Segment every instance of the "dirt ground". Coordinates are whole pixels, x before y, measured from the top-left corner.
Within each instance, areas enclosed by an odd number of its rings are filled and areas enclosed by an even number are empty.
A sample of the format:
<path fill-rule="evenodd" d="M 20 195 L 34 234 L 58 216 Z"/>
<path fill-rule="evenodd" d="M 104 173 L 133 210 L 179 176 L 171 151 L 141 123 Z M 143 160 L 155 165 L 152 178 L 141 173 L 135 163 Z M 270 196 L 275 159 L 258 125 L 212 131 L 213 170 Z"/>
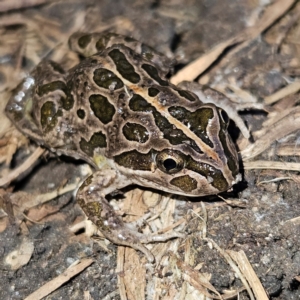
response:
<path fill-rule="evenodd" d="M 52 1 L 48 0 L 12 1 L 0 1 L 0 91 L 2 99 L 0 106 L 0 159 L 1 165 L 0 184 L 0 299 L 224 299 L 274 299 L 287 300 L 300 299 L 300 175 L 299 143 L 300 113 L 299 105 L 300 95 L 300 1 L 285 0 L 269 1 L 243 0 L 180 0 Z M 143 232 L 173 230 L 185 233 L 185 238 L 148 245 L 157 261 L 151 265 L 140 252 L 112 244 L 95 234 L 95 229 L 87 220 L 74 198 L 78 183 L 94 170 L 84 163 L 43 151 L 17 131 L 4 115 L 3 111 L 12 90 L 40 60 L 46 57 L 58 62 L 67 70 L 79 61 L 78 56 L 68 50 L 67 41 L 71 33 L 78 31 L 94 32 L 108 30 L 133 37 L 179 61 L 169 79 L 176 84 L 183 80 L 195 81 L 209 85 L 227 95 L 250 131 L 250 138 L 245 137 L 232 122 L 230 131 L 239 150 L 243 180 L 230 191 L 217 196 L 190 199 L 133 186 L 125 189 L 124 194 L 112 200 L 113 206 L 118 208 L 126 221 L 132 221 L 132 216 L 140 217 L 147 212 L 156 217 L 141 228 Z"/>

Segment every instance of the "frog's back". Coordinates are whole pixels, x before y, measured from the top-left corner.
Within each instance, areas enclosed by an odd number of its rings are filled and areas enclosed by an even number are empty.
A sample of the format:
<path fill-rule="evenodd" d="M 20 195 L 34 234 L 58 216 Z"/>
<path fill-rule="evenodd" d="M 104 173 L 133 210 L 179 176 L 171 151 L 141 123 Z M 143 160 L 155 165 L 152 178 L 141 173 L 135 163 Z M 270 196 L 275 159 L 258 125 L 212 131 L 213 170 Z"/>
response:
<path fill-rule="evenodd" d="M 7 115 L 22 132 L 39 143 L 58 153 L 83 159 L 95 165 L 101 156 L 111 158 L 121 153 L 126 149 L 130 151 L 138 147 L 140 151 L 147 152 L 154 144 L 160 149 L 173 146 L 168 139 L 162 139 L 161 129 L 157 125 L 153 114 L 155 110 L 158 117 L 161 104 L 158 100 L 166 105 L 176 104 L 187 107 L 192 100 L 197 102 L 197 98 L 192 93 L 186 92 L 182 101 L 181 92 L 171 88 L 169 82 L 163 78 L 163 72 L 153 63 L 123 44 L 113 45 L 97 54 L 87 58 L 66 73 L 55 63 L 51 61 L 42 61 L 24 81 L 17 87 L 6 108 Z M 161 118 L 161 126 L 173 127 L 174 126 Z M 149 102 L 156 103 L 154 108 Z M 173 132 L 169 132 L 170 137 Z"/>

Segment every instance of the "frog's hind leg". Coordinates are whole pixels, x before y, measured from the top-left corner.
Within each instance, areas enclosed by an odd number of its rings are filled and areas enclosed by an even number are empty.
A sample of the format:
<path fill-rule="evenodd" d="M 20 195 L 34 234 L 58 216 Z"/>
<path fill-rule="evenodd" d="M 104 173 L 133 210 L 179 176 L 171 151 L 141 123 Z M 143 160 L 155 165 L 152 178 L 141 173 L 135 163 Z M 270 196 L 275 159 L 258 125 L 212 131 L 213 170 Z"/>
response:
<path fill-rule="evenodd" d="M 154 256 L 142 243 L 147 243 L 165 241 L 176 237 L 180 237 L 183 235 L 177 233 L 154 235 L 146 235 L 138 232 L 136 228 L 131 223 L 124 223 L 122 219 L 117 214 L 105 198 L 105 196 L 115 190 L 130 184 L 131 182 L 127 181 L 125 177 L 119 174 L 114 169 L 98 170 L 94 175 L 88 177 L 79 189 L 77 195 L 77 201 L 87 216 L 100 230 L 106 238 L 115 244 L 131 247 L 144 253 L 150 262 L 154 262 Z"/>

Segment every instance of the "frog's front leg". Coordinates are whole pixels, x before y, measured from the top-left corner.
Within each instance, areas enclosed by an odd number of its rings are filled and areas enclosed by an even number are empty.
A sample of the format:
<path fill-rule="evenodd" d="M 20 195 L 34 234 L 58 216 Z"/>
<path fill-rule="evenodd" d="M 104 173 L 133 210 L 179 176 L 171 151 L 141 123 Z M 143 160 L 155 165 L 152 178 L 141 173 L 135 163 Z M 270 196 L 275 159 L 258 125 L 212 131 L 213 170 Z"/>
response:
<path fill-rule="evenodd" d="M 128 223 L 124 223 L 122 219 L 118 216 L 112 207 L 105 198 L 106 195 L 117 189 L 119 189 L 131 184 L 125 177 L 113 169 L 99 170 L 85 180 L 79 189 L 77 195 L 77 201 L 87 216 L 100 230 L 107 239 L 116 244 L 131 247 L 144 253 L 150 262 L 154 262 L 154 255 L 142 244 L 151 242 L 164 241 L 176 237 L 182 237 L 182 234 L 178 233 L 174 233 L 161 235 L 145 235 L 140 233 Z"/>

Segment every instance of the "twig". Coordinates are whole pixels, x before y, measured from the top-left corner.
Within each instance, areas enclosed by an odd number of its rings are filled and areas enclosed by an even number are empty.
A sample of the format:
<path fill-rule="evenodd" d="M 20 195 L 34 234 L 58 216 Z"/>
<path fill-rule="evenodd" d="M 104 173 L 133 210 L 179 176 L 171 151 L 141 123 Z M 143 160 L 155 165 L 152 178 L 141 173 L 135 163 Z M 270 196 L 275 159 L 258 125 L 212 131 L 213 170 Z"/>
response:
<path fill-rule="evenodd" d="M 35 162 L 45 151 L 45 149 L 38 147 L 27 159 L 24 163 L 15 169 L 11 172 L 9 174 L 6 178 L 1 178 L 0 181 L 0 185 L 1 187 L 9 184 L 9 183 L 17 178 L 23 173 L 31 167 Z"/>

